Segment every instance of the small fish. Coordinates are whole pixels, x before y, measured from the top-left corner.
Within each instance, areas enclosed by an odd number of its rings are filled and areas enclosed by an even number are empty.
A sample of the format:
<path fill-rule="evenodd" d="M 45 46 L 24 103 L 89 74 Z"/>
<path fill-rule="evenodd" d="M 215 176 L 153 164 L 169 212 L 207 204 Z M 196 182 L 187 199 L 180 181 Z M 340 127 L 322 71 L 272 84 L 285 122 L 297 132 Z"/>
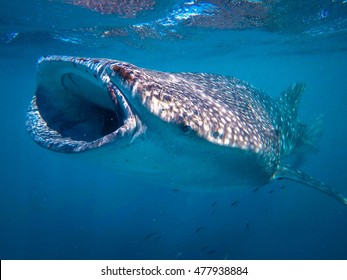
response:
<path fill-rule="evenodd" d="M 155 231 L 150 233 L 144 237 L 144 241 L 146 241 L 153 237 L 157 235 L 160 235 L 160 232 L 159 231 Z"/>
<path fill-rule="evenodd" d="M 215 215 L 215 211 L 214 209 L 211 213 L 211 215 Z"/>
<path fill-rule="evenodd" d="M 205 228 L 201 226 L 202 227 L 198 227 L 195 231 L 195 233 L 197 233 L 201 231 L 201 230 Z"/>
<path fill-rule="evenodd" d="M 213 254 L 217 252 L 217 250 L 210 250 L 205 253 L 208 255 Z"/>
<path fill-rule="evenodd" d="M 239 201 L 237 200 L 235 201 L 232 203 L 231 202 L 231 207 L 236 207 L 239 203 Z"/>
<path fill-rule="evenodd" d="M 250 229 L 249 228 L 250 225 L 248 221 L 246 224 L 246 229 Z"/>
<path fill-rule="evenodd" d="M 200 251 L 204 251 L 209 247 L 206 245 L 204 246 L 200 249 Z"/>
<path fill-rule="evenodd" d="M 257 192 L 259 189 L 259 187 L 257 187 L 253 189 L 252 192 Z"/>
<path fill-rule="evenodd" d="M 281 186 L 281 190 L 287 189 L 286 188 L 286 186 Z"/>
<path fill-rule="evenodd" d="M 181 189 L 177 189 L 175 188 L 171 190 L 174 192 L 179 192 L 180 190 Z"/>
<path fill-rule="evenodd" d="M 214 207 L 217 205 L 218 201 L 214 201 L 212 204 L 213 208 Z"/>
<path fill-rule="evenodd" d="M 267 193 L 271 194 L 275 191 L 273 190 L 271 190 Z"/>
<path fill-rule="evenodd" d="M 183 254 L 182 252 L 178 252 L 176 255 L 176 259 L 181 257 Z"/>
<path fill-rule="evenodd" d="M 5 43 L 7 44 L 14 40 L 19 34 L 18 32 L 13 32 L 7 36 Z"/>

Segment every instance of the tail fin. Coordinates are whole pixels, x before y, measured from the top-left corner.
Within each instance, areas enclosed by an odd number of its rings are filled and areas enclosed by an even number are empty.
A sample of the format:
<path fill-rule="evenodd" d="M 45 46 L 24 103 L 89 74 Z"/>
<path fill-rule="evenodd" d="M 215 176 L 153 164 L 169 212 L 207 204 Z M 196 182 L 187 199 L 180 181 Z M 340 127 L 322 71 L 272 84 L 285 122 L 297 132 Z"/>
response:
<path fill-rule="evenodd" d="M 291 180 L 307 185 L 316 189 L 332 197 L 345 205 L 347 205 L 347 198 L 345 197 L 341 194 L 337 192 L 331 187 L 323 183 L 300 171 L 295 169 L 288 165 L 284 165 L 279 167 L 273 178 L 276 179 L 287 179 Z"/>

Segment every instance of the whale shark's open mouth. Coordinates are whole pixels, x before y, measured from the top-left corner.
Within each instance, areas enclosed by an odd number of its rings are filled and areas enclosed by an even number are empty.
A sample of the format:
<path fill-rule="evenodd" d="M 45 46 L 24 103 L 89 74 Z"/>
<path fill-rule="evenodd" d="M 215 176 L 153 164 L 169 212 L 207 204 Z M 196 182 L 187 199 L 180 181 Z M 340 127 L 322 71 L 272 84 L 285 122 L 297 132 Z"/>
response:
<path fill-rule="evenodd" d="M 103 60 L 72 59 L 68 57 L 49 57 L 40 59 L 38 66 L 38 77 L 36 93 L 30 105 L 28 112 L 27 128 L 33 139 L 41 145 L 56 151 L 71 152 L 77 152 L 92 149 L 114 141 L 117 138 L 133 134 L 136 127 L 136 119 L 129 105 L 121 91 L 110 80 L 105 70 L 110 62 Z"/>

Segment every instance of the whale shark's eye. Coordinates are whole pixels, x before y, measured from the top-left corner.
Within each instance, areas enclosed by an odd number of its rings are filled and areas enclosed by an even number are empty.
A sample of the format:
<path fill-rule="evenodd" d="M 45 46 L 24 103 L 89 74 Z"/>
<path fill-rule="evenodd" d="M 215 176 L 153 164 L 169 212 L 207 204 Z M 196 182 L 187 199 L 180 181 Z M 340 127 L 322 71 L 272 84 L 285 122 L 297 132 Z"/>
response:
<path fill-rule="evenodd" d="M 189 134 L 192 130 L 192 128 L 188 125 L 182 125 L 181 127 L 182 131 L 186 134 Z"/>
<path fill-rule="evenodd" d="M 62 76 L 59 84 L 47 87 L 39 86 L 36 93 L 38 107 L 42 117 L 50 128 L 56 131 L 64 137 L 68 137 L 74 140 L 83 141 L 93 141 L 111 133 L 123 125 L 123 117 L 120 108 L 116 108 L 106 90 L 90 80 L 77 74 L 69 73 Z"/>

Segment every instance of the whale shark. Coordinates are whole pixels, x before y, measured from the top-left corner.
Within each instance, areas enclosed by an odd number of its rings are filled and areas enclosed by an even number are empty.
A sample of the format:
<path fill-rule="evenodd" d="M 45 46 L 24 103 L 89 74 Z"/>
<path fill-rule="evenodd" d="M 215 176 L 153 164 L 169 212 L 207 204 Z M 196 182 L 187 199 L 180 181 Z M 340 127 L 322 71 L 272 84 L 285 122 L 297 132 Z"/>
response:
<path fill-rule="evenodd" d="M 256 187 L 265 185 L 274 180 L 289 179 L 314 188 L 347 205 L 347 199 L 330 186 L 315 179 L 300 170 L 290 162 L 290 158 L 300 154 L 312 145 L 319 132 L 317 123 L 309 126 L 298 120 L 298 105 L 305 86 L 301 81 L 292 85 L 277 98 L 273 98 L 250 84 L 234 77 L 203 73 L 170 73 L 141 68 L 129 63 L 110 59 L 63 56 L 45 56 L 38 59 L 37 74 L 37 88 L 28 109 L 26 125 L 28 132 L 36 143 L 52 151 L 74 154 L 105 165 L 121 173 L 161 183 L 175 188 L 188 187 L 214 190 L 248 186 Z"/>

